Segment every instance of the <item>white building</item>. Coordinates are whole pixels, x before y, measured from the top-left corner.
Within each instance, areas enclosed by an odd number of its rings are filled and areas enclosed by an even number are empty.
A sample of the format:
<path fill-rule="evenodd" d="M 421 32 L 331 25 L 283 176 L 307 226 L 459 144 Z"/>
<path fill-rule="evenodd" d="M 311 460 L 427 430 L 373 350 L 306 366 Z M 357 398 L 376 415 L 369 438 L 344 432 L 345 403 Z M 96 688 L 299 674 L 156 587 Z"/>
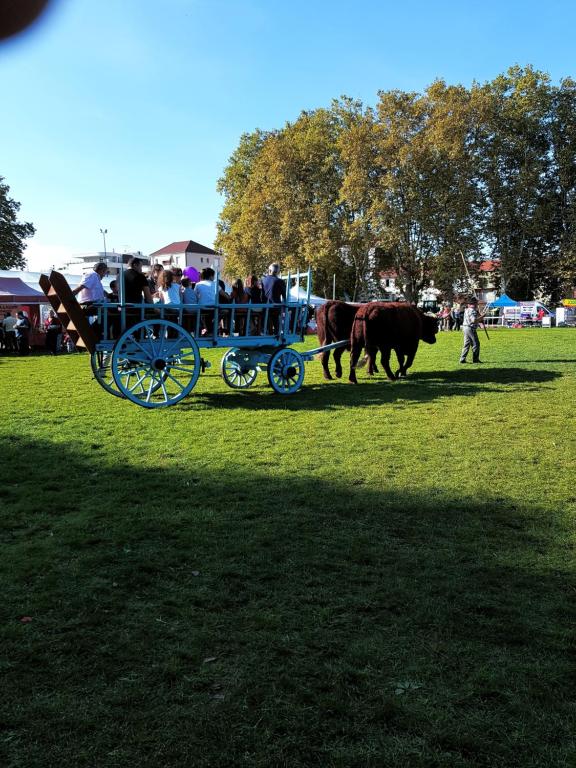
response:
<path fill-rule="evenodd" d="M 110 275 L 115 276 L 119 274 L 121 270 L 126 269 L 129 261 L 132 257 L 137 257 L 142 260 L 143 266 L 146 267 L 149 263 L 149 259 L 140 252 L 131 252 L 117 253 L 114 251 L 80 254 L 74 257 L 66 264 L 59 267 L 59 271 L 75 274 L 85 275 L 91 271 L 96 263 L 103 262 L 107 264 Z"/>
<path fill-rule="evenodd" d="M 150 264 L 160 264 L 167 268 L 174 267 L 178 267 L 182 269 L 189 266 L 193 267 L 199 271 L 206 267 L 210 267 L 219 272 L 223 272 L 224 261 L 224 257 L 216 251 L 191 240 L 174 242 L 150 254 Z"/>
<path fill-rule="evenodd" d="M 402 295 L 402 287 L 397 282 L 397 273 L 393 270 L 379 272 L 380 286 L 384 294 L 384 300 L 393 301 L 401 299 Z"/>

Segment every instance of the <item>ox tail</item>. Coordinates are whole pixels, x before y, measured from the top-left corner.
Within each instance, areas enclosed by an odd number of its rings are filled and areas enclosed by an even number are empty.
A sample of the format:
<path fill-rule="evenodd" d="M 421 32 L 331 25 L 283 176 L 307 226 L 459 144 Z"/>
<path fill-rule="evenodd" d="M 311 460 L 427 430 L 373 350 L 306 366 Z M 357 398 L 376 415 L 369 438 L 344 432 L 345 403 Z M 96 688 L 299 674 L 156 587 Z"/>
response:
<path fill-rule="evenodd" d="M 356 316 L 353 321 L 350 338 L 351 360 L 351 367 L 353 370 L 366 364 L 367 358 L 367 354 L 362 360 L 358 360 L 355 365 L 353 362 L 353 353 L 354 349 L 359 347 L 358 355 L 366 345 L 366 326 L 364 318 Z"/>
<path fill-rule="evenodd" d="M 327 328 L 326 305 L 322 305 L 317 309 L 316 314 L 317 335 L 320 347 L 324 346 L 330 342 L 327 339 Z M 321 352 L 314 356 L 318 360 L 322 360 L 324 353 Z"/>
<path fill-rule="evenodd" d="M 327 339 L 326 305 L 324 305 L 317 309 L 316 313 L 317 335 L 319 341 L 320 347 L 330 342 Z"/>

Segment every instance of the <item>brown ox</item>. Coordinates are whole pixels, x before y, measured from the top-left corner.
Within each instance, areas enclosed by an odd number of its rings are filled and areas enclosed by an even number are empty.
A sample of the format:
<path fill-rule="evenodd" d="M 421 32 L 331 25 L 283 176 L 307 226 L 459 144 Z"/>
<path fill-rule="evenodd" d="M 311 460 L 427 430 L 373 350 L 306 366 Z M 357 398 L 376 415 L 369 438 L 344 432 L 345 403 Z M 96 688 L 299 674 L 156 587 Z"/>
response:
<path fill-rule="evenodd" d="M 407 374 L 407 369 L 412 365 L 420 340 L 433 345 L 436 341 L 437 320 L 411 305 L 404 303 L 389 303 L 375 302 L 360 306 L 354 318 L 351 335 L 350 382 L 357 383 L 355 370 L 362 350 L 365 347 L 369 362 L 369 374 L 373 375 L 375 358 L 379 348 L 381 354 L 381 362 L 390 381 Z M 390 354 L 393 349 L 398 359 L 399 369 L 394 375 L 390 368 Z"/>
<path fill-rule="evenodd" d="M 339 341 L 350 340 L 353 322 L 359 305 L 354 305 L 339 301 L 332 300 L 327 302 L 316 310 L 317 335 L 321 347 Z M 335 374 L 338 379 L 342 377 L 341 357 L 345 350 L 350 348 L 349 344 L 333 350 L 336 369 Z M 323 371 L 324 379 L 332 379 L 329 367 L 330 350 L 320 353 Z"/>

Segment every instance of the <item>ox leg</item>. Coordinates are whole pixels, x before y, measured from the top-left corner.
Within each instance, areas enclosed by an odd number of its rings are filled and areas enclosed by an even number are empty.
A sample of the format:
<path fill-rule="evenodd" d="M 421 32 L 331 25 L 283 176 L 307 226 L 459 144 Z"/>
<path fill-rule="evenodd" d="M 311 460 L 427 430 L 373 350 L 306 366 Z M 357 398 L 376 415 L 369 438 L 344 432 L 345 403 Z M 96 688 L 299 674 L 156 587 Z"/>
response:
<path fill-rule="evenodd" d="M 373 376 L 375 372 L 379 372 L 378 371 L 376 364 L 377 347 L 366 347 L 366 353 L 368 360 L 368 375 Z"/>
<path fill-rule="evenodd" d="M 350 366 L 349 381 L 352 383 L 357 384 L 356 369 L 355 371 L 362 349 L 362 344 L 356 341 L 352 343 L 350 355 Z"/>
<path fill-rule="evenodd" d="M 335 374 L 336 378 L 340 379 L 342 377 L 343 373 L 341 361 L 342 356 L 346 348 L 336 348 L 333 353 L 335 365 Z"/>
<path fill-rule="evenodd" d="M 321 353 L 321 361 L 323 372 L 323 377 L 328 380 L 331 380 L 332 378 L 329 368 L 330 350 Z"/>
<path fill-rule="evenodd" d="M 404 365 L 401 364 L 400 367 L 399 375 L 405 377 L 407 374 L 408 367 L 409 369 L 413 363 L 418 346 L 417 344 L 408 351 Z"/>
<path fill-rule="evenodd" d="M 381 361 L 385 372 L 387 376 L 391 381 L 395 381 L 396 378 L 392 371 L 390 367 L 390 361 L 391 347 L 381 347 Z"/>
<path fill-rule="evenodd" d="M 396 349 L 395 351 L 398 362 L 399 367 L 395 375 L 397 379 L 405 375 L 405 371 L 404 367 L 405 357 L 402 351 Z"/>

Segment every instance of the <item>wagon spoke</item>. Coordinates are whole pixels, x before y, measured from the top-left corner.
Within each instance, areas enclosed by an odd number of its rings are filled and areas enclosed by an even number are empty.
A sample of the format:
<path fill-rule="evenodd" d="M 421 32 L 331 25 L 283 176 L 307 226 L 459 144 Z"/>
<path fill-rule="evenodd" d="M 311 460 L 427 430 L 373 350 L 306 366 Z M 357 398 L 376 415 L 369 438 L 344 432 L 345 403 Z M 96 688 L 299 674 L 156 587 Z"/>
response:
<path fill-rule="evenodd" d="M 169 373 L 166 373 L 166 377 L 170 379 L 176 384 L 183 390 L 185 389 L 185 385 L 183 384 L 177 379 Z"/>
<path fill-rule="evenodd" d="M 146 402 L 150 402 L 150 400 L 153 390 L 154 384 L 157 383 L 153 375 L 151 373 L 150 378 L 151 380 L 150 385 L 147 392 L 146 398 Z"/>
<path fill-rule="evenodd" d="M 149 352 L 149 351 L 144 348 L 137 340 L 133 335 L 131 339 L 136 346 L 140 349 L 147 359 L 148 358 L 150 357 Z"/>
<path fill-rule="evenodd" d="M 161 377 L 160 380 L 161 387 L 165 397 L 165 400 L 167 403 L 168 399 L 168 394 L 166 389 L 165 382 Z"/>
<path fill-rule="evenodd" d="M 176 340 L 173 340 L 170 346 L 164 349 L 164 354 L 166 357 L 170 354 L 172 353 L 173 349 L 175 349 L 181 343 L 181 339 L 177 338 Z"/>
<path fill-rule="evenodd" d="M 170 367 L 169 367 L 171 371 L 174 370 L 180 371 L 184 373 L 189 374 L 191 373 L 193 369 L 192 367 L 188 368 L 184 367 L 180 365 L 170 365 Z"/>
<path fill-rule="evenodd" d="M 146 373 L 140 377 L 132 387 L 128 387 L 130 392 L 134 392 L 134 391 L 137 386 L 142 384 L 146 377 Z M 132 374 L 128 374 L 129 379 Z"/>
<path fill-rule="evenodd" d="M 149 339 L 151 347 L 153 352 L 156 357 L 161 357 L 162 341 L 161 337 L 157 338 L 158 344 L 155 344 L 156 340 L 154 336 L 153 330 L 149 330 Z"/>

